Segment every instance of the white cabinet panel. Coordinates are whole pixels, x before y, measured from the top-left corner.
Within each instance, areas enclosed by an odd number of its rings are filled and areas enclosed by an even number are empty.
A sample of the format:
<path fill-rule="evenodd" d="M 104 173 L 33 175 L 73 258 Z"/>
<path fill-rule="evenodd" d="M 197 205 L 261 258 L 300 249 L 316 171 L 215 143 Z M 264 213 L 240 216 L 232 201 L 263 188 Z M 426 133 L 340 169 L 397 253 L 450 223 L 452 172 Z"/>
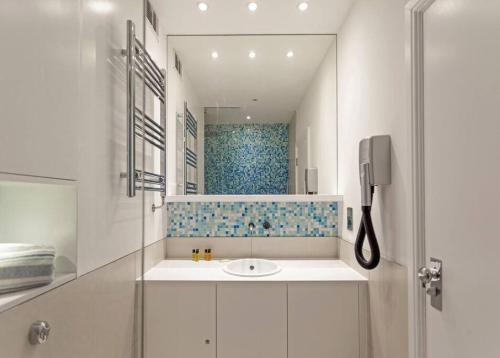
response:
<path fill-rule="evenodd" d="M 0 4 L 0 32 L 2 36 L 2 57 L 0 71 L 0 172 L 70 179 L 76 179 L 77 160 L 76 127 L 78 116 L 78 74 L 80 61 L 79 34 L 79 17 L 80 3 L 76 0 L 49 0 L 45 1 L 33 0 L 2 0 Z"/>
<path fill-rule="evenodd" d="M 287 330 L 286 326 L 287 318 L 287 292 L 286 284 L 278 283 L 225 283 L 217 285 L 217 358 L 287 358 Z"/>
<path fill-rule="evenodd" d="M 143 5 L 142 0 L 111 0 L 104 2 L 98 2 L 91 0 L 82 0 L 81 5 L 81 41 L 80 118 L 78 122 L 78 178 L 79 182 L 78 221 L 78 273 L 83 274 L 141 248 L 142 234 L 142 194 L 139 190 L 135 198 L 127 198 L 126 193 L 126 180 L 120 178 L 120 173 L 126 171 L 126 74 L 125 61 L 121 54 L 121 49 L 126 47 L 126 22 L 129 18 L 135 23 L 136 37 L 142 39 L 142 21 Z M 136 140 L 136 168 L 142 169 L 142 141 Z M 137 104 L 141 108 L 142 88 L 139 84 L 136 93 Z"/>
<path fill-rule="evenodd" d="M 209 283 L 182 283 L 146 282 L 145 292 L 145 358 L 197 358 L 201 357 L 216 358 L 216 285 Z"/>
<path fill-rule="evenodd" d="M 343 283 L 299 283 L 288 285 L 288 358 L 359 358 L 359 325 L 358 302 L 358 285 Z"/>

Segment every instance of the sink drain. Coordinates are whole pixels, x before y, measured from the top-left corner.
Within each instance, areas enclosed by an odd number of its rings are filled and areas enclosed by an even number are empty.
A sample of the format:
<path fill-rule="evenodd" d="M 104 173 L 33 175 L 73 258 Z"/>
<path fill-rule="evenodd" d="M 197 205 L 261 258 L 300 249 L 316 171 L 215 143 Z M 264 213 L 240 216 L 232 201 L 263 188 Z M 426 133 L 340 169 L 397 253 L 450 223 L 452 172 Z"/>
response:
<path fill-rule="evenodd" d="M 250 265 L 249 268 L 252 272 L 255 268 L 253 265 Z"/>

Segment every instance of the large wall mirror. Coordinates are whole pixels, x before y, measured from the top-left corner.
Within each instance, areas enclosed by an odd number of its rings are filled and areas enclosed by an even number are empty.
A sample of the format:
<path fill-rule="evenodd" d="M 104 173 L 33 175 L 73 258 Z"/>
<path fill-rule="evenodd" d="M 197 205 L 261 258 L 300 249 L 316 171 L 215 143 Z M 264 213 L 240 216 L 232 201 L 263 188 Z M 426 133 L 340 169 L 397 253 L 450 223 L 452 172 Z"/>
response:
<path fill-rule="evenodd" d="M 168 36 L 168 155 L 167 159 L 169 195 L 272 195 L 305 194 L 307 187 L 320 194 L 337 194 L 337 116 L 336 35 L 225 35 L 221 36 Z M 310 176 L 306 185 L 306 170 Z"/>

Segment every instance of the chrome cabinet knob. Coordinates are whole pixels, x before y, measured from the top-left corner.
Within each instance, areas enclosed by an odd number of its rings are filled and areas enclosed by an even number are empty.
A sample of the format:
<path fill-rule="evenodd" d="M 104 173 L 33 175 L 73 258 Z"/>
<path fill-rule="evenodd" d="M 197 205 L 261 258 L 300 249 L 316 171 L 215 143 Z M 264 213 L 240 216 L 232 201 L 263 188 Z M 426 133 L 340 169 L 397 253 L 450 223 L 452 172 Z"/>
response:
<path fill-rule="evenodd" d="M 32 324 L 30 329 L 29 340 L 32 345 L 44 344 L 48 339 L 49 334 L 51 329 L 49 324 L 45 321 L 37 321 Z"/>

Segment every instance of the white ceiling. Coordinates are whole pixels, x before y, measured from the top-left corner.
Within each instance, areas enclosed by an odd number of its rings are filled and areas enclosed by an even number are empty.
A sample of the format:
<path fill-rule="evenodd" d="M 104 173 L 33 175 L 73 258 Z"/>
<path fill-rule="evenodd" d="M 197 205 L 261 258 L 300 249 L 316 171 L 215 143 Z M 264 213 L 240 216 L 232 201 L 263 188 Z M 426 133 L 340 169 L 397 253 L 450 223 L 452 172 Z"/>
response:
<path fill-rule="evenodd" d="M 335 35 L 279 35 L 265 36 L 254 35 L 250 36 L 168 36 L 168 46 L 175 49 L 179 56 L 183 65 L 183 75 L 190 80 L 203 107 L 237 107 L 230 111 L 207 111 L 206 123 L 231 123 L 245 121 L 248 114 L 252 117 L 250 123 L 265 123 L 288 122 L 299 105 L 310 83 L 330 46 L 335 45 Z M 256 58 L 250 59 L 248 55 L 249 51 L 256 51 Z M 211 56 L 212 51 L 217 51 L 220 56 L 214 60 Z M 292 58 L 287 58 L 286 53 L 291 50 L 295 53 Z"/>
<path fill-rule="evenodd" d="M 153 5 L 159 15 L 162 32 L 166 34 L 304 34 L 337 33 L 350 7 L 354 0 L 308 0 L 309 7 L 305 12 L 300 12 L 297 7 L 299 0 L 255 0 L 259 6 L 256 12 L 250 12 L 247 7 L 249 0 L 204 0 L 209 6 L 208 11 L 204 12 L 199 11 L 197 6 L 198 0 L 152 0 Z"/>

